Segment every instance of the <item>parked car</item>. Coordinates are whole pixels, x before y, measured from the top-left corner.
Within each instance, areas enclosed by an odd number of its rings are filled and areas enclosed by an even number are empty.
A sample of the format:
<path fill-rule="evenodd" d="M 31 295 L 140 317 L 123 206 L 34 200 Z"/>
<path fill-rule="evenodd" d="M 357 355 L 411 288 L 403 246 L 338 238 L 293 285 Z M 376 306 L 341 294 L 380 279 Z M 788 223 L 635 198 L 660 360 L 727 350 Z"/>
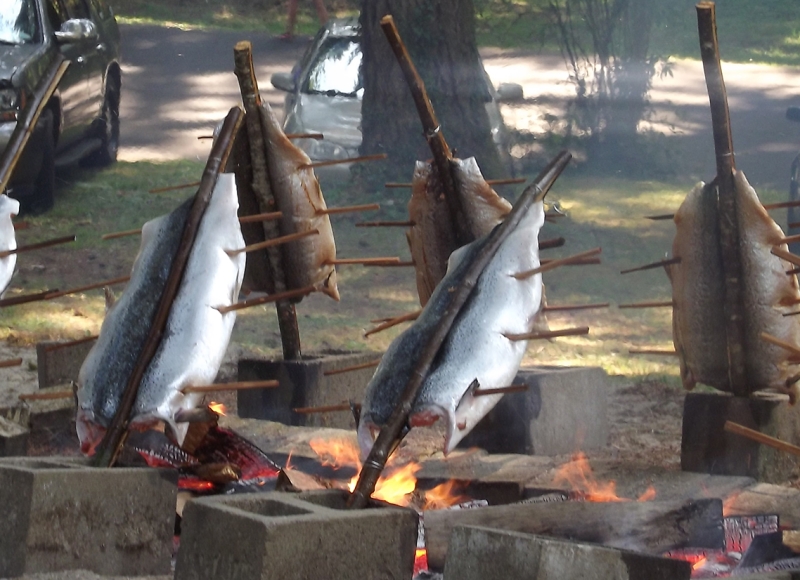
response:
<path fill-rule="evenodd" d="M 55 56 L 59 51 L 71 63 L 53 96 L 42 113 L 15 169 L 9 185 L 9 195 L 20 200 L 23 210 L 40 212 L 52 207 L 55 186 L 54 167 L 84 160 L 101 166 L 116 161 L 119 138 L 119 110 L 121 83 L 119 30 L 112 11 L 104 0 L 0 0 L 0 150 L 5 148 L 16 125 L 17 117 Z"/>
<path fill-rule="evenodd" d="M 323 140 L 303 139 L 294 142 L 314 160 L 341 159 L 357 156 L 362 139 L 360 127 L 363 84 L 360 72 L 362 56 L 360 27 L 356 18 L 330 20 L 318 32 L 304 54 L 289 73 L 274 73 L 270 80 L 275 88 L 286 91 L 283 128 L 286 133 L 323 133 Z M 522 98 L 522 87 L 517 84 L 504 84 L 496 91 L 489 78 L 484 75 L 491 100 L 486 103 L 493 138 L 503 157 L 507 156 L 507 135 L 499 108 L 500 101 Z"/>

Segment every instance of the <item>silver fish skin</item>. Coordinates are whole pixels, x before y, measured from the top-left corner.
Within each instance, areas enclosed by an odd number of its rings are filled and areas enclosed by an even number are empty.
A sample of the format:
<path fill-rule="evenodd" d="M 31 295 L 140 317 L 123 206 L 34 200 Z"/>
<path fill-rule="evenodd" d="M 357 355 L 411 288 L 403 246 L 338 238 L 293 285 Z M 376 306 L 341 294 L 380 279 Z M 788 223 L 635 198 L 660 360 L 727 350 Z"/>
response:
<path fill-rule="evenodd" d="M 541 274 L 518 280 L 513 275 L 539 267 L 538 234 L 544 222 L 543 204 L 539 202 L 532 206 L 516 228 L 509 234 L 481 275 L 467 302 L 456 319 L 421 387 L 409 418 L 410 426 L 430 425 L 439 418 L 446 421 L 445 453 L 449 453 L 500 400 L 503 395 L 473 396 L 471 387 L 476 379 L 481 389 L 497 388 L 511 385 L 527 347 L 527 341 L 512 341 L 504 335 L 530 332 L 542 300 Z M 462 283 L 465 271 L 486 240 L 485 236 L 452 253 L 446 275 L 437 287 L 416 322 L 391 343 L 366 390 L 358 432 L 358 439 L 362 454 L 365 458 L 373 444 L 373 433 L 387 421 L 415 366 L 419 353 L 437 326 L 449 302 L 448 293 Z"/>
<path fill-rule="evenodd" d="M 176 413 L 196 407 L 202 400 L 202 394 L 181 394 L 181 389 L 189 385 L 208 384 L 214 380 L 225 353 L 236 317 L 235 311 L 222 314 L 216 307 L 231 305 L 237 300 L 245 268 L 245 253 L 230 255 L 225 252 L 242 248 L 244 244 L 237 216 L 238 203 L 234 179 L 231 174 L 221 174 L 199 228 L 178 293 L 172 305 L 163 339 L 142 380 L 132 414 L 131 427 L 144 427 L 161 420 L 169 425 L 177 441 L 181 443 L 189 425 L 175 421 Z M 84 452 L 90 452 L 114 415 L 132 367 L 144 341 L 130 341 L 125 338 L 133 331 L 146 337 L 153 317 L 137 322 L 143 313 L 138 299 L 155 294 L 145 305 L 156 302 L 162 292 L 153 292 L 147 284 L 164 272 L 168 273 L 172 260 L 159 260 L 159 254 L 173 253 L 176 247 L 172 230 L 176 230 L 180 237 L 188 203 L 172 213 L 148 222 L 143 228 L 141 248 L 133 267 L 131 281 L 120 299 L 111 306 L 102 326 L 98 341 L 85 360 L 79 375 L 77 430 Z M 158 244 L 163 241 L 168 244 L 166 249 Z"/>
<path fill-rule="evenodd" d="M 11 219 L 18 214 L 20 205 L 18 201 L 4 194 L 0 196 L 0 252 L 17 249 L 17 245 L 14 227 Z M 14 272 L 17 259 L 17 254 L 11 254 L 0 259 L 0 297 L 5 292 L 9 285 Z"/>

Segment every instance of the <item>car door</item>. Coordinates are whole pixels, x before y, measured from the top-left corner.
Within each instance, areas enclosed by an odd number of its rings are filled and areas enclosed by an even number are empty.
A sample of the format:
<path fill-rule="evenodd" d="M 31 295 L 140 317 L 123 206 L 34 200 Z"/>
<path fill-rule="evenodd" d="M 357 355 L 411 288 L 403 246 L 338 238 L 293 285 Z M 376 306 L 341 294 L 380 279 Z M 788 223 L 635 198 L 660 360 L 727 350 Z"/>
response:
<path fill-rule="evenodd" d="M 91 16 L 96 25 L 99 37 L 88 45 L 85 57 L 87 61 L 87 82 L 88 100 L 87 105 L 94 119 L 101 116 L 105 91 L 105 77 L 107 65 L 116 57 L 115 46 L 119 40 L 113 36 L 117 29 L 116 22 L 112 11 L 105 3 L 98 0 L 88 0 L 91 10 Z"/>

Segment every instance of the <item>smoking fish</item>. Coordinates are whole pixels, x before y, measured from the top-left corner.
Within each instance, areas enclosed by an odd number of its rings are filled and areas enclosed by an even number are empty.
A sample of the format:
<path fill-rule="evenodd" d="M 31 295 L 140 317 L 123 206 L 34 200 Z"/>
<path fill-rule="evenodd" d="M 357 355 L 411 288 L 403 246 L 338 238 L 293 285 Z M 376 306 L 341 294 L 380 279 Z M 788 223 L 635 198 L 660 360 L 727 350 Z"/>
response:
<path fill-rule="evenodd" d="M 719 238 L 716 192 L 714 187 L 700 183 L 689 194 L 675 215 L 676 233 L 672 253 L 682 261 L 667 268 L 673 291 L 673 340 L 680 359 L 681 377 L 685 388 L 690 389 L 698 382 L 729 391 L 729 370 L 724 305 L 724 278 Z M 781 241 L 784 237 L 782 230 L 769 216 L 741 171 L 735 171 L 735 190 L 742 270 L 742 312 L 744 316 L 744 350 L 746 374 L 752 391 L 769 388 L 787 392 L 786 379 L 792 374 L 788 352 L 758 338 L 763 331 L 792 344 L 800 344 L 800 325 L 795 317 L 784 317 L 800 299 L 800 289 L 796 278 L 785 273 L 791 266 L 770 252 L 773 247 L 788 248 Z"/>
<path fill-rule="evenodd" d="M 19 203 L 18 201 L 4 194 L 0 196 L 0 252 L 17 249 L 14 227 L 12 221 L 12 217 L 16 216 L 19 212 Z M 6 256 L 0 257 L 0 295 L 2 295 L 8 287 L 15 268 L 17 255 L 14 253 Z"/>
<path fill-rule="evenodd" d="M 333 263 L 336 257 L 335 243 L 329 216 L 321 212 L 327 209 L 318 181 L 312 168 L 303 166 L 311 163 L 310 158 L 287 138 L 269 106 L 265 103 L 260 110 L 267 142 L 267 161 L 271 184 L 278 210 L 282 212 L 281 231 L 283 235 L 308 232 L 316 229 L 319 233 L 281 246 L 284 258 L 287 289 L 297 289 L 313 286 L 338 301 L 340 297 L 337 286 L 336 273 Z"/>
<path fill-rule="evenodd" d="M 421 305 L 426 304 L 436 286 L 446 273 L 449 255 L 459 247 L 456 231 L 458 227 L 469 242 L 488 234 L 511 210 L 511 204 L 495 192 L 485 181 L 475 159 L 452 159 L 452 171 L 460 204 L 463 209 L 465 224 L 453 224 L 440 180 L 430 163 L 417 161 L 412 182 L 412 194 L 408 205 L 409 217 L 414 224 L 407 233 L 407 237 L 416 272 L 416 282 Z"/>
<path fill-rule="evenodd" d="M 541 303 L 542 286 L 540 274 L 519 278 L 514 275 L 539 267 L 538 234 L 544 222 L 543 203 L 533 204 L 504 241 L 482 273 L 475 287 L 454 322 L 420 390 L 409 418 L 410 426 L 427 426 L 444 417 L 446 424 L 445 453 L 449 453 L 499 401 L 502 395 L 473 396 L 476 388 L 487 389 L 510 385 L 516 374 L 527 346 L 527 341 L 512 341 L 506 335 L 530 332 Z M 485 236 L 455 251 L 449 261 L 447 273 L 433 293 L 416 322 L 391 343 L 367 388 L 358 433 L 362 455 L 367 455 L 373 443 L 373 433 L 387 421 L 413 371 L 419 353 L 435 330 L 449 302 L 448 293 L 463 282 L 465 273 L 486 241 Z"/>
<path fill-rule="evenodd" d="M 231 174 L 221 174 L 199 227 L 179 290 L 171 308 L 164 336 L 142 380 L 131 417 L 130 427 L 143 428 L 164 420 L 180 444 L 185 436 L 187 425 L 174 419 L 179 411 L 192 409 L 200 403 L 203 394 L 182 394 L 181 389 L 188 385 L 207 384 L 214 380 L 228 344 L 236 316 L 234 311 L 223 314 L 216 307 L 233 304 L 237 299 L 245 267 L 245 253 L 229 252 L 244 247 L 237 215 L 238 204 L 234 179 Z M 115 414 L 123 391 L 148 335 L 191 205 L 191 199 L 171 213 L 146 223 L 143 228 L 140 251 L 133 266 L 131 279 L 122 297 L 111 306 L 101 328 L 100 336 L 81 367 L 79 376 L 77 430 L 84 453 L 92 453 Z"/>

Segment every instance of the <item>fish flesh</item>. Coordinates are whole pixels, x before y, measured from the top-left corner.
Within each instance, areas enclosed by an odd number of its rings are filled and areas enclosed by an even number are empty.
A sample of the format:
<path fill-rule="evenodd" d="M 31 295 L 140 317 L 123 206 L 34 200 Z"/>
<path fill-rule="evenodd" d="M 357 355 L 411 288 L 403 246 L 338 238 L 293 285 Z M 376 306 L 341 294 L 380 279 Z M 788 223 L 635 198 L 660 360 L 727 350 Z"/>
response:
<path fill-rule="evenodd" d="M 415 268 L 417 288 L 421 306 L 426 304 L 436 286 L 446 273 L 449 256 L 459 247 L 455 227 L 461 228 L 470 242 L 489 233 L 511 210 L 511 204 L 495 192 L 485 181 L 473 156 L 467 159 L 453 159 L 451 163 L 453 176 L 466 223 L 453 225 L 441 183 L 431 163 L 417 161 L 412 181 L 412 193 L 408 206 L 410 220 L 414 225 L 407 231 L 407 238 Z"/>
<path fill-rule="evenodd" d="M 20 205 L 18 201 L 4 194 L 0 196 L 0 252 L 3 252 L 16 249 L 17 247 L 14 226 L 11 219 L 19 213 Z M 18 254 L 14 253 L 0 258 L 0 297 L 7 290 L 14 272 Z"/>
<path fill-rule="evenodd" d="M 235 311 L 222 313 L 216 308 L 237 302 L 245 267 L 245 252 L 234 252 L 245 247 L 237 216 L 238 202 L 233 174 L 220 174 L 199 227 L 179 289 L 171 308 L 162 340 L 142 379 L 129 423 L 132 428 L 145 428 L 161 421 L 169 426 L 175 439 L 181 444 L 189 424 L 176 421 L 177 413 L 195 408 L 202 401 L 202 393 L 182 394 L 181 389 L 190 385 L 208 384 L 214 380 L 225 353 L 236 317 Z M 146 223 L 143 228 L 140 250 L 132 268 L 131 279 L 123 295 L 110 307 L 102 325 L 98 340 L 87 356 L 79 372 L 77 429 L 83 453 L 91 454 L 116 413 L 124 389 L 148 336 L 193 200 L 189 199 L 171 213 Z"/>
<path fill-rule="evenodd" d="M 676 234 L 671 253 L 682 260 L 668 267 L 673 296 L 673 341 L 680 360 L 681 378 L 685 388 L 692 389 L 698 382 L 723 390 L 730 390 L 724 299 L 725 289 L 719 235 L 716 187 L 699 183 L 687 196 L 675 216 Z M 760 202 L 757 194 L 741 171 L 735 171 L 734 178 L 742 273 L 742 311 L 744 318 L 744 349 L 746 374 L 750 390 L 773 389 L 787 392 L 786 381 L 793 373 L 789 364 L 790 352 L 760 339 L 760 333 L 765 332 L 792 344 L 800 344 L 800 322 L 794 317 L 785 317 L 800 301 L 800 289 L 796 277 L 785 275 L 791 265 L 770 252 L 776 246 L 785 250 L 784 233 L 768 214 Z"/>
<path fill-rule="evenodd" d="M 526 350 L 527 341 L 509 339 L 506 335 L 523 334 L 531 331 L 542 300 L 541 273 L 519 279 L 513 276 L 539 267 L 538 234 L 544 222 L 543 202 L 536 202 L 527 211 L 517 226 L 510 232 L 480 276 L 475 287 L 456 318 L 419 391 L 409 418 L 409 426 L 426 426 L 442 418 L 446 421 L 444 451 L 448 454 L 500 400 L 503 394 L 474 397 L 475 389 L 497 388 L 511 385 Z M 451 289 L 460 285 L 472 261 L 486 242 L 488 234 L 454 252 L 450 258 L 446 275 L 436 288 L 415 323 L 396 338 L 389 346 L 366 389 L 358 431 L 358 439 L 362 454 L 366 457 L 373 444 L 373 434 L 385 423 L 392 412 L 414 369 L 418 355 L 437 327 L 448 305 Z"/>
<path fill-rule="evenodd" d="M 316 230 L 320 233 L 281 245 L 287 290 L 299 289 L 312 286 L 336 300 L 340 299 L 335 271 L 336 247 L 329 216 L 321 211 L 328 209 L 313 168 L 303 166 L 311 163 L 310 158 L 287 138 L 268 104 L 264 103 L 260 109 L 267 146 L 267 163 L 273 195 L 278 209 L 282 214 L 280 229 L 283 236 Z"/>

